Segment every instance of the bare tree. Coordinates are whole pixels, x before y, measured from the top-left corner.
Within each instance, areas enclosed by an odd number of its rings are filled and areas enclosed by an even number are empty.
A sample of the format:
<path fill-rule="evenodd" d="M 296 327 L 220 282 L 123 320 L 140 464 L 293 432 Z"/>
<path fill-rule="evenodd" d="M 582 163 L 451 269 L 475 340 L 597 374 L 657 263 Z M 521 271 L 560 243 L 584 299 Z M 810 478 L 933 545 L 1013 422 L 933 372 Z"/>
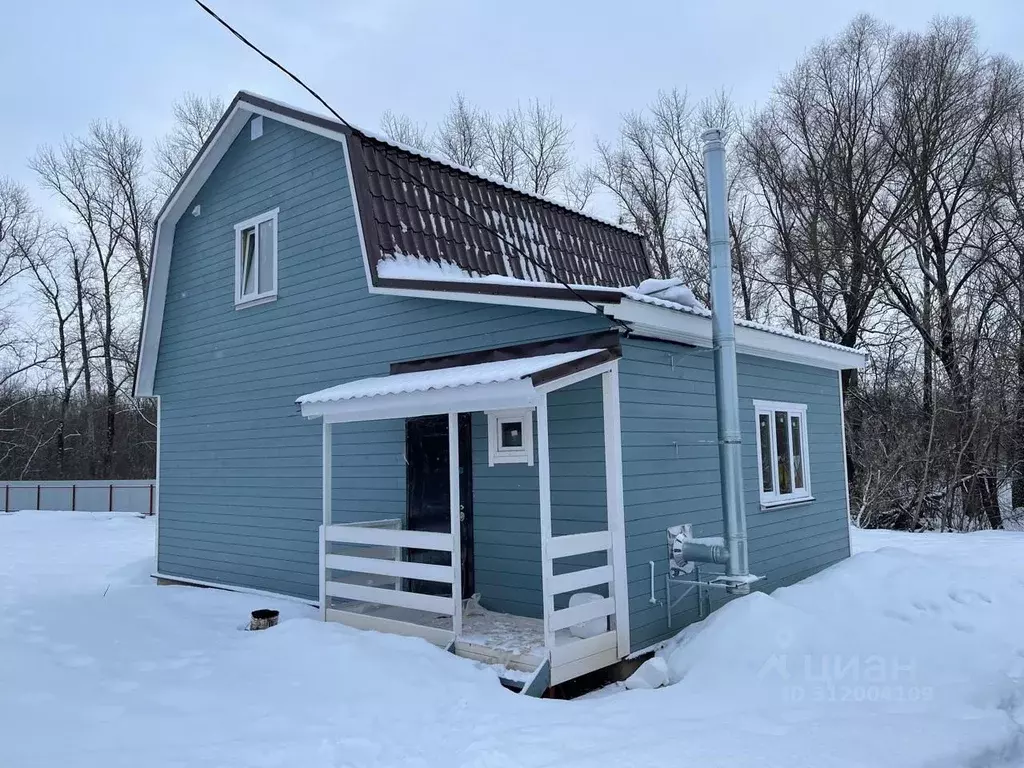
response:
<path fill-rule="evenodd" d="M 984 163 L 985 150 L 1001 126 L 1011 119 L 1022 98 L 1020 67 L 1000 57 L 989 57 L 978 49 L 974 24 L 964 19 L 938 19 L 925 34 L 907 34 L 900 39 L 890 87 L 894 106 L 890 139 L 902 175 L 910 187 L 911 221 L 905 235 L 924 234 L 921 242 L 914 244 L 912 264 L 886 262 L 881 265 L 887 295 L 920 334 L 923 344 L 933 351 L 947 379 L 963 463 L 962 487 L 968 507 L 987 517 L 992 528 L 1002 527 L 995 472 L 975 437 L 979 404 L 975 396 L 981 337 L 996 298 L 976 289 L 976 280 L 983 276 L 994 259 L 988 229 L 994 182 Z M 912 266 L 917 268 L 934 304 L 934 318 L 928 320 L 922 315 L 920 296 L 907 272 Z"/>
<path fill-rule="evenodd" d="M 35 279 L 35 290 L 44 307 L 44 318 L 52 334 L 50 357 L 55 363 L 59 380 L 59 411 L 55 442 L 56 466 L 60 477 L 66 477 L 66 449 L 67 433 L 72 397 L 84 370 L 81 360 L 76 357 L 76 332 L 75 319 L 78 312 L 80 299 L 73 278 L 69 281 L 69 274 L 73 274 L 73 268 L 69 269 L 68 260 L 74 258 L 73 250 L 69 248 L 67 231 L 54 231 L 40 239 L 33 248 L 26 252 L 26 260 Z"/>
<path fill-rule="evenodd" d="M 483 118 L 480 111 L 467 100 L 463 94 L 459 93 L 455 96 L 434 137 L 434 145 L 437 151 L 455 163 L 464 167 L 474 169 L 479 167 L 484 157 L 484 139 Z"/>
<path fill-rule="evenodd" d="M 589 202 L 595 193 L 598 183 L 597 175 L 591 167 L 585 166 L 572 170 L 567 173 L 563 182 L 563 189 L 565 201 L 568 206 L 582 212 L 586 210 Z"/>
<path fill-rule="evenodd" d="M 673 192 L 681 170 L 677 159 L 666 150 L 653 122 L 640 113 L 634 112 L 624 116 L 619 138 L 615 145 L 599 141 L 597 147 L 599 162 L 596 173 L 600 183 L 614 195 L 627 222 L 638 230 L 647 242 L 652 271 L 658 276 L 667 277 L 672 273 L 672 260 L 676 249 L 673 242 L 675 203 Z"/>
<path fill-rule="evenodd" d="M 417 123 L 407 115 L 399 114 L 386 110 L 381 117 L 381 129 L 385 136 L 396 142 L 419 150 L 426 151 L 430 149 L 430 142 L 427 137 L 425 126 Z"/>
<path fill-rule="evenodd" d="M 869 17 L 861 15 L 837 37 L 820 43 L 778 84 L 770 102 L 748 129 L 743 140 L 743 157 L 757 188 L 775 253 L 765 277 L 778 286 L 778 297 L 788 310 L 791 324 L 799 333 L 811 328 L 820 338 L 855 347 L 878 310 L 877 297 L 886 263 L 906 246 L 900 235 L 907 215 L 908 187 L 896 172 L 897 158 L 888 136 L 892 114 L 888 88 L 893 71 L 893 32 Z M 851 443 L 860 444 L 860 411 L 851 408 L 847 425 Z M 843 371 L 844 398 L 851 399 L 858 382 L 857 370 Z M 858 464 L 848 459 L 848 474 L 856 485 Z"/>
<path fill-rule="evenodd" d="M 616 145 L 598 141 L 597 179 L 616 198 L 625 221 L 637 229 L 645 238 L 653 274 L 663 277 L 677 276 L 683 279 L 702 302 L 709 303 L 709 271 L 706 241 L 706 205 L 703 174 L 702 135 L 709 127 L 724 129 L 727 141 L 739 119 L 724 93 L 692 106 L 682 91 L 660 92 L 645 112 L 631 112 L 624 116 Z M 756 304 L 762 304 L 762 292 L 755 289 L 753 263 L 757 234 L 755 211 L 746 199 L 743 170 L 737 163 L 735 152 L 730 152 L 730 229 L 741 296 L 745 316 L 754 317 Z"/>
<path fill-rule="evenodd" d="M 481 118 L 481 128 L 483 143 L 483 152 L 482 167 L 485 172 L 508 183 L 517 183 L 523 171 L 524 161 L 519 139 L 520 132 L 519 113 L 513 110 L 500 117 L 483 114 Z"/>
<path fill-rule="evenodd" d="M 25 270 L 23 255 L 25 231 L 33 227 L 33 210 L 28 194 L 24 187 L 4 177 L 0 177 L 0 290 Z"/>
<path fill-rule="evenodd" d="M 157 187 L 162 197 L 168 196 L 181 178 L 219 121 L 225 110 L 223 99 L 214 95 L 202 96 L 192 93 L 187 93 L 172 106 L 174 122 L 171 131 L 157 142 L 155 152 L 155 169 L 157 176 Z"/>
<path fill-rule="evenodd" d="M 129 132 L 124 125 L 98 121 L 91 126 L 87 145 L 92 161 L 116 193 L 116 200 L 112 201 L 118 217 L 117 227 L 135 265 L 141 290 L 138 295 L 144 297 L 148 289 L 149 263 L 154 212 L 153 208 L 156 192 L 149 183 L 144 164 L 144 143 Z"/>
<path fill-rule="evenodd" d="M 1012 396 L 1015 428 L 1010 459 L 1012 483 L 1012 507 L 1018 508 L 1024 507 L 1024 237 L 1024 120 L 1024 104 L 1020 104 L 995 133 L 992 146 L 993 175 L 1001 200 L 994 213 L 1006 249 L 996 264 L 1009 284 L 1006 293 L 1011 326 L 1007 331 L 1016 335 L 1015 359 L 1016 383 Z"/>
<path fill-rule="evenodd" d="M 571 129 L 550 103 L 546 105 L 535 99 L 517 110 L 515 143 L 522 158 L 523 177 L 522 182 L 528 190 L 541 195 L 552 194 L 563 180 L 570 166 L 570 152 L 572 148 Z"/>
<path fill-rule="evenodd" d="M 90 304 L 97 337 L 103 374 L 105 427 L 100 455 L 104 476 L 109 477 L 112 470 L 116 429 L 117 397 L 122 380 L 118 368 L 118 323 L 125 320 L 134 331 L 136 323 L 120 317 L 126 303 L 117 300 L 125 294 L 124 271 L 133 262 L 134 251 L 125 247 L 130 241 L 129 204 L 117 181 L 96 158 L 102 150 L 97 146 L 95 134 L 85 138 L 66 138 L 60 148 L 42 147 L 30 164 L 36 172 L 43 187 L 53 192 L 73 216 L 86 244 L 88 255 L 82 260 L 95 264 L 98 278 L 96 290 L 82 290 Z M 87 380 L 86 393 L 91 399 L 91 380 Z"/>

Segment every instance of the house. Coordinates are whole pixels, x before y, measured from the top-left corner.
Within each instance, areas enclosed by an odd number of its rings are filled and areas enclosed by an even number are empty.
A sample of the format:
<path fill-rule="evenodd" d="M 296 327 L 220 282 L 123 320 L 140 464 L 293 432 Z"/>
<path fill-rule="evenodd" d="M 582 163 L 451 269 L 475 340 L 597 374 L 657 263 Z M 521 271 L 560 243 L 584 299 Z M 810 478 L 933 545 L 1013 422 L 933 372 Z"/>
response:
<path fill-rule="evenodd" d="M 559 683 L 655 647 L 703 612 L 717 580 L 715 566 L 670 573 L 670 528 L 687 524 L 699 544 L 722 532 L 722 514 L 710 312 L 670 292 L 652 296 L 635 288 L 652 276 L 638 234 L 326 118 L 244 92 L 238 95 L 159 214 L 135 394 L 159 398 L 157 573 L 160 579 L 286 595 L 318 603 L 324 618 L 363 628 L 420 636 L 467 656 L 503 665 L 532 689 Z M 850 554 L 840 372 L 865 363 L 859 351 L 739 320 L 735 327 L 749 567 L 767 590 L 804 578 Z"/>

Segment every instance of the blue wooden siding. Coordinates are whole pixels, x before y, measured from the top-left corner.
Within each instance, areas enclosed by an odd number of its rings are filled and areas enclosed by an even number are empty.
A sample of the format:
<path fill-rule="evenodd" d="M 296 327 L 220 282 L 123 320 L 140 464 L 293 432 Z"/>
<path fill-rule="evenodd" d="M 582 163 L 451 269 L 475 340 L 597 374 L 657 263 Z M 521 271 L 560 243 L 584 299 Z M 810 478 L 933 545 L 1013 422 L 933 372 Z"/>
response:
<path fill-rule="evenodd" d="M 162 409 L 159 570 L 166 574 L 316 598 L 316 529 L 320 521 L 320 423 L 302 420 L 293 402 L 297 395 L 348 380 L 387 373 L 389 362 L 583 333 L 608 326 L 600 317 L 551 311 L 373 295 L 367 292 L 341 144 L 264 119 L 264 136 L 251 142 L 245 129 L 194 201 L 203 205 L 200 217 L 186 215 L 177 226 L 155 387 Z M 721 532 L 711 352 L 640 340 L 626 342 L 621 365 L 624 473 L 633 649 L 639 649 L 670 635 L 665 622 L 663 582 L 666 566 L 665 527 L 691 521 L 702 536 Z M 848 555 L 837 374 L 827 371 L 742 356 L 740 386 L 752 571 L 768 576 L 768 589 L 797 580 Z M 540 614 L 539 517 L 535 466 L 486 467 L 486 424 L 480 414 L 474 418 L 476 585 L 492 608 L 530 615 Z M 551 395 L 552 500 L 555 534 L 600 528 L 605 520 L 600 382 L 596 379 Z M 404 424 L 395 420 L 335 427 L 335 520 L 348 522 L 405 515 Z M 763 511 L 758 505 L 753 399 L 807 402 L 813 504 Z M 279 299 L 266 305 L 234 310 L 234 223 L 279 206 Z M 656 561 L 659 606 L 649 605 L 649 559 Z M 692 600 L 681 610 L 680 625 L 694 618 Z"/>
<path fill-rule="evenodd" d="M 486 419 L 482 413 L 473 415 L 474 550 L 476 587 L 486 608 L 527 616 L 542 617 L 542 596 L 540 550 L 539 491 L 537 465 L 511 464 L 488 467 Z M 550 463 L 553 535 L 561 535 L 607 528 L 601 390 L 600 378 L 593 378 L 551 393 L 548 398 Z M 556 572 L 606 562 L 602 559 L 580 557 L 559 561 Z M 563 595 L 555 604 L 560 608 L 568 599 Z"/>
<path fill-rule="evenodd" d="M 159 569 L 164 574 L 316 598 L 316 530 L 320 520 L 320 423 L 302 420 L 293 401 L 298 395 L 355 378 L 386 374 L 390 362 L 584 333 L 608 327 L 606 321 L 591 315 L 370 294 L 367 290 L 341 144 L 264 118 L 264 136 L 253 141 L 244 129 L 193 202 L 202 206 L 198 218 L 187 213 L 177 224 L 154 391 L 162 398 Z M 405 512 L 401 422 L 379 422 L 337 428 L 335 519 L 398 516 Z M 279 207 L 279 288 L 277 301 L 239 310 L 234 309 L 234 223 Z"/>
<path fill-rule="evenodd" d="M 542 613 L 540 556 L 539 497 L 537 465 L 511 464 L 488 466 L 487 419 L 483 413 L 475 413 L 472 420 L 473 452 L 473 515 L 475 586 L 485 608 L 525 616 L 540 617 Z"/>
<path fill-rule="evenodd" d="M 691 522 L 697 536 L 721 535 L 721 511 L 712 350 L 688 348 L 653 341 L 629 340 L 624 343 L 620 372 L 625 505 L 632 650 L 638 650 L 667 638 L 696 618 L 696 599 L 688 599 L 677 607 L 672 631 L 666 626 L 664 578 L 667 570 L 666 527 Z M 751 571 L 768 578 L 758 586 L 767 590 L 793 583 L 849 555 L 849 548 L 838 373 L 832 371 L 740 355 L 739 376 L 745 494 Z M 759 504 L 755 427 L 753 399 L 803 403 L 807 404 L 810 478 L 814 502 L 763 510 Z M 657 606 L 650 603 L 650 563 L 655 561 Z"/>

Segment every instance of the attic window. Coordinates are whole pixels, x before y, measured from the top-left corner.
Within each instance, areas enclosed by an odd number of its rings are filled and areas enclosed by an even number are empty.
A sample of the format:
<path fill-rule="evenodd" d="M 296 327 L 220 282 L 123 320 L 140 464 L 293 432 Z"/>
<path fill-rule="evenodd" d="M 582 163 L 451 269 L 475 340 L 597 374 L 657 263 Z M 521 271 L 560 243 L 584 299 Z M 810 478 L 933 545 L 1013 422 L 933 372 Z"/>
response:
<path fill-rule="evenodd" d="M 255 140 L 259 138 L 263 135 L 263 118 L 261 115 L 257 115 L 250 121 L 250 136 L 251 140 Z"/>
<path fill-rule="evenodd" d="M 278 208 L 235 225 L 235 303 L 237 308 L 274 300 L 277 295 L 277 246 Z"/>
<path fill-rule="evenodd" d="M 528 409 L 524 410 L 493 412 L 488 413 L 488 430 L 489 466 L 507 463 L 523 463 L 532 466 L 534 462 L 533 455 L 533 427 L 532 412 Z"/>

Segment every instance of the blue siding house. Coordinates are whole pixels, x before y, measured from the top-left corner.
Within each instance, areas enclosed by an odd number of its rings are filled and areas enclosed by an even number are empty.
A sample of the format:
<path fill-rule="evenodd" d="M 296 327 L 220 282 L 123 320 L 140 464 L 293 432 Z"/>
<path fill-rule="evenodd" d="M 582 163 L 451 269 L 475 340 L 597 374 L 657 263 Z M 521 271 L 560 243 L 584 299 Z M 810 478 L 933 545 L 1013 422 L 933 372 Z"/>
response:
<path fill-rule="evenodd" d="M 652 275 L 637 234 L 327 118 L 240 92 L 159 216 L 135 393 L 159 399 L 157 578 L 292 596 L 318 604 L 323 618 L 357 627 L 419 636 L 471 658 L 501 665 L 526 688 L 545 688 L 654 648 L 722 599 L 713 565 L 688 573 L 672 568 L 671 542 L 680 525 L 701 542 L 722 534 L 722 518 L 710 312 L 670 291 L 643 288 Z M 736 321 L 749 563 L 761 590 L 795 582 L 849 555 L 840 371 L 864 365 L 861 352 L 751 323 Z"/>

